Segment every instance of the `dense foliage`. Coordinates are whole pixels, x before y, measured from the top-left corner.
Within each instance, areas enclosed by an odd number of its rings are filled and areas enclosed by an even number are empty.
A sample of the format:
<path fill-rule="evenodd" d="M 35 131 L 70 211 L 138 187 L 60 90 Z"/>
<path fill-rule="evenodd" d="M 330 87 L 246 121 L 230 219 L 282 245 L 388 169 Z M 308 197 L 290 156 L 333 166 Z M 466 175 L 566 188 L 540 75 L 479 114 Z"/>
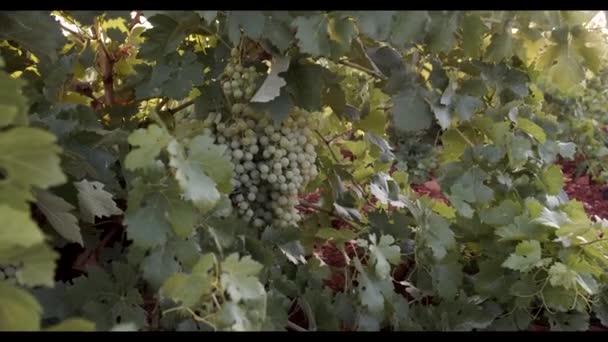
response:
<path fill-rule="evenodd" d="M 581 170 L 601 182 L 608 176 L 606 134 L 606 34 L 589 22 L 598 12 L 420 11 L 220 11 L 128 12 L 0 12 L 0 218 L 0 330 L 526 330 L 539 325 L 554 330 L 588 330 L 595 321 L 608 326 L 608 221 L 587 215 L 581 203 L 566 196 L 559 160 L 582 160 Z M 420 196 L 413 187 L 436 178 L 438 196 Z"/>

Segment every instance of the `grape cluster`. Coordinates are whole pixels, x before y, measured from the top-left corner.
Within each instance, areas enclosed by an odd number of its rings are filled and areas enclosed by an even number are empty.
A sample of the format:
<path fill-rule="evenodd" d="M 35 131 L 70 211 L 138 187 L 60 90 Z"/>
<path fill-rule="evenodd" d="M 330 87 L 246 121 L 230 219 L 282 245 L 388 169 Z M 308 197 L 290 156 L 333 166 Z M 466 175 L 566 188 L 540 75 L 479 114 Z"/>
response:
<path fill-rule="evenodd" d="M 253 96 L 256 89 L 256 81 L 258 74 L 255 67 L 251 66 L 246 68 L 241 65 L 238 59 L 239 54 L 237 49 L 232 49 L 231 54 L 231 58 L 225 69 L 221 80 L 221 84 L 225 95 L 234 103 L 245 102 Z"/>
<path fill-rule="evenodd" d="M 7 281 L 11 283 L 16 283 L 16 276 L 17 268 L 13 266 L 6 265 L 1 267 L 0 268 L 0 281 Z"/>
<path fill-rule="evenodd" d="M 228 146 L 235 169 L 232 181 L 234 188 L 231 199 L 240 216 L 257 227 L 269 225 L 284 227 L 295 225 L 301 219 L 295 207 L 298 203 L 298 194 L 318 173 L 315 163 L 317 140 L 312 136 L 315 127 L 314 116 L 304 110 L 296 109 L 280 123 L 273 122 L 268 115 L 255 112 L 250 106 L 240 103 L 232 104 L 230 121 L 223 122 L 221 114 L 211 113 L 206 120 L 208 127 L 206 133 L 212 136 L 217 144 L 224 144 Z"/>

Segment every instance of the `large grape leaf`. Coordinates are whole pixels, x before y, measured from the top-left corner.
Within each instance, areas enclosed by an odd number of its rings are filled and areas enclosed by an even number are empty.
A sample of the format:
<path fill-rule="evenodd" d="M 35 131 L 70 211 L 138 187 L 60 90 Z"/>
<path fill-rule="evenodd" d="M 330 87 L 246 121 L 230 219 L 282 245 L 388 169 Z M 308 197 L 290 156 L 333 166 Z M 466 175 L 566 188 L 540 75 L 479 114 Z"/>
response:
<path fill-rule="evenodd" d="M 285 74 L 285 79 L 287 83 L 286 89 L 293 97 L 295 105 L 309 111 L 318 111 L 321 107 L 321 90 L 323 87 L 323 81 L 322 76 L 323 68 L 318 65 L 304 62 L 294 63 L 292 62 L 288 70 Z"/>
<path fill-rule="evenodd" d="M 234 45 L 238 44 L 241 38 L 241 34 L 240 30 L 242 29 L 245 36 L 249 37 L 256 40 L 260 38 L 263 32 L 266 19 L 266 17 L 261 11 L 230 11 L 226 14 L 228 15 L 228 35 L 231 41 Z"/>
<path fill-rule="evenodd" d="M 62 237 L 71 242 L 75 242 L 83 245 L 83 242 L 77 217 L 72 212 L 75 208 L 74 206 L 67 202 L 62 198 L 44 190 L 39 190 L 35 192 L 36 194 L 36 202 L 38 207 L 45 216 L 51 225 Z"/>
<path fill-rule="evenodd" d="M 43 189 L 64 183 L 67 179 L 61 170 L 59 154 L 62 149 L 55 144 L 56 139 L 53 135 L 41 129 L 28 127 L 18 127 L 0 133 L 0 169 L 4 175 L 5 179 L 0 183 L 0 186 L 10 183 L 20 187 L 35 186 Z"/>
<path fill-rule="evenodd" d="M 160 153 L 169 143 L 170 137 L 162 128 L 157 125 L 153 124 L 144 129 L 137 129 L 128 137 L 128 143 L 139 148 L 131 150 L 125 159 L 125 167 L 129 170 L 135 170 L 139 168 L 144 168 L 153 166 L 156 158 Z"/>
<path fill-rule="evenodd" d="M 61 32 L 58 22 L 46 11 L 14 11 L 0 13 L 0 40 L 12 40 L 18 42 L 21 46 L 35 54 L 41 60 L 48 63 L 56 60 L 59 52 L 63 46 L 65 39 Z"/>
<path fill-rule="evenodd" d="M 176 51 L 178 47 L 189 32 L 197 28 L 200 24 L 200 18 L 197 13 L 190 11 L 175 11 L 173 12 L 168 12 L 151 16 L 148 20 L 154 27 L 141 34 L 145 39 L 144 43 L 140 46 L 139 52 L 139 56 L 145 59 L 156 60 L 160 59 L 164 56 Z"/>
<path fill-rule="evenodd" d="M 4 253 L 16 247 L 30 247 L 42 243 L 44 239 L 43 234 L 35 223 L 25 211 L 17 210 L 4 204 L 0 204 L 0 217 L 2 217 L 3 224 L 0 228 L 0 253 Z"/>
<path fill-rule="evenodd" d="M 429 128 L 432 122 L 433 116 L 429 107 L 419 90 L 408 88 L 392 97 L 393 107 L 391 111 L 392 119 L 396 129 L 403 132 L 418 131 Z"/>
<path fill-rule="evenodd" d="M 82 181 L 73 183 L 78 191 L 77 198 L 82 219 L 86 222 L 91 223 L 95 223 L 95 217 L 107 217 L 115 215 L 120 215 L 123 213 L 121 209 L 117 207 L 112 194 L 104 190 L 104 184 L 99 182 L 83 179 Z"/>
<path fill-rule="evenodd" d="M 11 285 L 4 281 L 0 281 L 0 301 L 3 303 L 0 306 L 0 331 L 37 331 L 40 327 L 41 316 L 43 309 L 33 296 L 27 292 Z"/>
<path fill-rule="evenodd" d="M 328 22 L 327 17 L 323 14 L 316 14 L 309 17 L 300 16 L 293 21 L 293 26 L 295 26 L 297 31 L 295 36 L 298 41 L 298 45 L 301 52 L 310 54 L 315 57 L 322 56 L 328 56 L 330 53 L 330 46 L 328 28 Z"/>
<path fill-rule="evenodd" d="M 426 33 L 426 29 L 430 19 L 427 11 L 398 11 L 394 17 L 395 21 L 391 30 L 390 39 L 391 43 L 397 46 L 402 47 L 422 40 Z"/>
<path fill-rule="evenodd" d="M 25 99 L 22 94 L 22 87 L 24 83 L 18 79 L 14 79 L 8 74 L 4 72 L 0 72 L 0 111 L 2 114 L 0 117 L 0 127 L 4 127 L 10 125 L 27 125 L 28 121 L 27 114 L 27 104 Z"/>
<path fill-rule="evenodd" d="M 130 199 L 129 204 L 129 209 L 126 213 L 125 218 L 125 223 L 127 226 L 127 232 L 130 239 L 132 239 L 135 245 L 146 248 L 162 245 L 167 241 L 167 235 L 171 232 L 171 228 L 166 218 L 167 204 L 164 197 L 160 194 L 148 195 L 141 207 L 138 203 L 134 203 Z"/>
<path fill-rule="evenodd" d="M 537 265 L 541 260 L 541 246 L 538 240 L 529 240 L 527 241 L 523 241 L 518 244 L 514 253 L 512 253 L 502 265 L 504 267 L 515 270 L 523 272 L 527 272 Z"/>

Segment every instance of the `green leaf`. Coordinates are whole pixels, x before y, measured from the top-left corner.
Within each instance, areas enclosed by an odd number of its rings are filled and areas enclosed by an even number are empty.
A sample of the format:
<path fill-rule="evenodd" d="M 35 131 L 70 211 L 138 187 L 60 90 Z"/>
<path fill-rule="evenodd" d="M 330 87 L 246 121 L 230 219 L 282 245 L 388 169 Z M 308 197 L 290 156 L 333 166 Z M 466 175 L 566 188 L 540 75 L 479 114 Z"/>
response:
<path fill-rule="evenodd" d="M 428 223 L 425 228 L 424 237 L 427 245 L 432 249 L 433 255 L 437 260 L 441 260 L 447 255 L 447 251 L 451 249 L 455 246 L 455 240 L 453 231 L 451 230 L 448 222 L 443 218 L 435 214 L 431 214 L 428 218 Z"/>
<path fill-rule="evenodd" d="M 453 47 L 456 41 L 455 33 L 459 22 L 460 13 L 456 11 L 447 13 L 435 12 L 431 12 L 431 26 L 428 34 L 426 38 L 427 43 L 431 51 L 436 53 L 447 52 Z"/>
<path fill-rule="evenodd" d="M 55 143 L 56 139 L 53 135 L 43 130 L 37 128 L 23 127 L 18 127 L 0 133 L 0 169 L 2 169 L 6 179 L 2 182 L 8 182 L 18 186 L 35 186 L 43 189 L 62 184 L 66 181 L 66 177 L 61 170 L 59 154 L 62 150 Z"/>
<path fill-rule="evenodd" d="M 310 54 L 314 57 L 323 56 L 328 56 L 330 53 L 330 46 L 328 28 L 328 21 L 326 16 L 322 14 L 319 14 L 308 17 L 301 16 L 292 21 L 297 30 L 296 37 L 301 52 Z"/>
<path fill-rule="evenodd" d="M 4 72 L 0 72 L 0 110 L 3 114 L 0 118 L 0 127 L 4 127 L 10 125 L 27 125 L 28 123 L 27 111 L 28 107 L 25 98 L 22 94 L 22 88 L 24 84 L 20 79 L 13 79 L 10 75 Z"/>
<path fill-rule="evenodd" d="M 455 113 L 459 116 L 461 120 L 465 122 L 470 120 L 473 116 L 476 110 L 483 106 L 483 102 L 479 99 L 473 96 L 456 94 L 453 98 L 452 102 Z"/>
<path fill-rule="evenodd" d="M 486 203 L 494 198 L 494 190 L 483 183 L 488 179 L 488 175 L 481 169 L 476 167 L 465 172 L 450 188 L 452 198 L 453 197 L 471 203 Z"/>
<path fill-rule="evenodd" d="M 500 33 L 497 33 L 492 36 L 491 42 L 486 51 L 486 55 L 485 57 L 488 61 L 496 63 L 503 61 L 505 59 L 509 59 L 513 54 L 513 47 L 512 34 L 509 32 L 504 32 Z"/>
<path fill-rule="evenodd" d="M 283 57 L 279 58 L 273 58 L 271 65 L 270 72 L 258 90 L 251 99 L 250 102 L 257 103 L 263 103 L 271 101 L 280 95 L 280 89 L 287 84 L 284 79 L 278 75 L 288 70 L 290 59 Z"/>
<path fill-rule="evenodd" d="M 478 14 L 473 12 L 474 13 L 466 13 L 463 18 L 462 25 L 462 33 L 463 41 L 462 43 L 464 52 L 467 57 L 475 58 L 479 58 L 481 55 L 481 51 L 483 39 L 483 34 L 486 29 Z"/>
<path fill-rule="evenodd" d="M 175 52 L 188 33 L 196 28 L 200 25 L 200 17 L 195 12 L 189 11 L 176 11 L 162 14 L 157 14 L 150 17 L 148 21 L 152 24 L 153 28 L 147 30 L 141 35 L 146 40 L 141 44 L 138 55 L 142 58 L 152 60 L 159 60 L 166 55 Z"/>
<path fill-rule="evenodd" d="M 44 330 L 47 331 L 56 332 L 79 331 L 83 332 L 86 331 L 95 331 L 95 323 L 79 318 L 69 318 Z"/>
<path fill-rule="evenodd" d="M 559 312 L 554 314 L 547 314 L 550 325 L 552 331 L 588 331 L 589 327 L 589 315 L 585 312 L 575 312 L 567 313 L 563 312 Z"/>
<path fill-rule="evenodd" d="M 125 159 L 125 167 L 129 170 L 133 171 L 139 168 L 147 168 L 155 165 L 155 160 L 163 149 L 169 144 L 170 137 L 165 130 L 161 129 L 158 125 L 153 124 L 144 129 L 138 129 L 132 132 L 128 139 L 129 144 L 139 147 L 138 148 L 131 150 Z"/>
<path fill-rule="evenodd" d="M 323 87 L 322 73 L 323 69 L 321 66 L 315 64 L 299 62 L 300 63 L 291 63 L 290 67 L 285 75 L 285 79 L 287 82 L 286 90 L 293 96 L 295 105 L 308 111 L 318 111 L 321 107 L 321 90 Z"/>
<path fill-rule="evenodd" d="M 401 251 L 399 246 L 394 245 L 395 241 L 393 237 L 389 235 L 382 235 L 376 244 L 376 237 L 373 233 L 369 237 L 371 244 L 368 246 L 371 254 L 371 264 L 376 266 L 375 267 L 376 274 L 382 279 L 387 278 L 390 274 L 390 264 L 396 265 L 401 261 Z"/>
<path fill-rule="evenodd" d="M 393 21 L 393 17 L 396 12 L 394 11 L 358 11 L 355 15 L 359 29 L 362 33 L 375 40 L 384 41 L 388 39 L 391 32 L 391 28 Z"/>
<path fill-rule="evenodd" d="M 541 247 L 539 241 L 535 240 L 521 241 L 516 247 L 515 252 L 510 255 L 505 261 L 502 266 L 507 268 L 523 272 L 527 272 L 537 265 L 541 260 Z"/>
<path fill-rule="evenodd" d="M 431 276 L 432 276 L 434 285 L 440 297 L 449 300 L 453 300 L 457 294 L 460 287 L 463 281 L 463 277 L 462 266 L 455 260 L 447 260 L 433 266 Z"/>
<path fill-rule="evenodd" d="M 511 167 L 516 168 L 523 166 L 526 162 L 533 154 L 532 150 L 532 146 L 529 140 L 523 137 L 517 136 L 512 136 L 511 140 L 508 146 L 508 151 L 509 162 Z"/>
<path fill-rule="evenodd" d="M 221 282 L 233 301 L 237 302 L 242 299 L 245 300 L 261 300 L 265 302 L 266 296 L 265 289 L 256 276 L 261 271 L 263 265 L 251 259 L 250 255 L 239 259 L 238 254 L 234 253 L 229 256 L 222 262 L 221 267 L 223 273 L 221 277 Z"/>
<path fill-rule="evenodd" d="M 548 167 L 546 171 L 542 173 L 541 178 L 547 189 L 547 194 L 552 195 L 557 195 L 561 192 L 564 185 L 564 180 L 562 175 L 561 170 L 557 165 L 553 164 Z"/>
<path fill-rule="evenodd" d="M 227 13 L 228 19 L 228 35 L 232 43 L 237 46 L 241 38 L 241 34 L 240 29 L 242 29 L 245 35 L 255 40 L 259 39 L 262 35 L 266 18 L 260 11 L 230 11 Z"/>
<path fill-rule="evenodd" d="M 415 42 L 421 41 L 426 33 L 426 29 L 430 19 L 427 11 L 398 11 L 394 17 L 395 21 L 391 30 L 390 39 L 391 43 L 396 46 L 404 47 Z"/>
<path fill-rule="evenodd" d="M 422 97 L 419 90 L 409 88 L 406 90 L 392 97 L 393 107 L 391 111 L 392 118 L 396 129 L 403 132 L 415 132 L 429 128 L 432 122 L 433 116 L 428 105 Z"/>
<path fill-rule="evenodd" d="M 175 301 L 186 307 L 194 307 L 200 300 L 202 296 L 211 293 L 213 278 L 206 273 L 214 267 L 214 258 L 213 254 L 205 254 L 194 267 L 192 275 L 187 275 L 183 273 L 174 274 L 165 281 L 160 291 L 162 295 Z"/>
<path fill-rule="evenodd" d="M 337 18 L 333 17 L 329 19 L 328 32 L 330 40 L 330 44 L 331 54 L 334 59 L 338 59 L 348 53 L 351 47 L 352 41 L 356 36 L 356 27 L 352 20 L 346 17 Z"/>
<path fill-rule="evenodd" d="M 210 210 L 220 199 L 220 191 L 227 192 L 231 190 L 230 180 L 233 172 L 233 165 L 226 153 L 228 147 L 224 145 L 215 145 L 210 137 L 201 135 L 194 138 L 184 147 L 175 140 L 169 144 L 168 149 L 170 156 L 170 165 L 176 169 L 175 177 L 183 191 L 186 199 L 192 201 L 196 206 L 202 210 Z"/>
<path fill-rule="evenodd" d="M 0 299 L 2 303 L 0 307 L 0 331 L 36 331 L 40 329 L 41 317 L 43 309 L 33 296 L 27 292 L 11 285 L 4 281 L 0 281 Z"/>
<path fill-rule="evenodd" d="M 21 268 L 17 270 L 16 277 L 19 283 L 32 287 L 35 286 L 43 286 L 52 287 L 55 283 L 55 276 L 56 262 L 59 258 L 59 254 L 46 244 L 39 244 L 23 249 L 14 250 L 12 256 L 8 259 L 8 263 L 17 264 L 22 264 Z"/>
<path fill-rule="evenodd" d="M 575 287 L 577 283 L 576 278 L 578 274 L 573 270 L 569 269 L 567 266 L 562 263 L 557 262 L 552 265 L 548 272 L 549 276 L 550 284 L 556 287 L 561 286 L 567 289 L 571 289 Z"/>
<path fill-rule="evenodd" d="M 61 198 L 47 191 L 41 190 L 35 191 L 36 197 L 36 203 L 41 212 L 44 214 L 50 224 L 57 232 L 57 233 L 70 242 L 76 242 L 83 246 L 83 242 L 77 218 L 71 212 L 76 208 Z"/>
<path fill-rule="evenodd" d="M 519 213 L 520 209 L 516 202 L 508 199 L 501 202 L 497 207 L 493 207 L 488 209 L 483 209 L 479 214 L 480 219 L 482 223 L 498 226 L 496 225 L 506 225 L 512 222 L 515 216 Z"/>
<path fill-rule="evenodd" d="M 359 297 L 361 301 L 361 304 L 368 308 L 373 313 L 381 313 L 385 307 L 385 301 L 384 294 L 391 293 L 393 289 L 390 280 L 386 279 L 378 279 L 378 278 L 368 274 L 363 268 L 359 260 L 354 258 L 354 265 L 359 272 L 358 279 L 358 283 Z"/>
<path fill-rule="evenodd" d="M 77 197 L 82 219 L 86 222 L 91 223 L 95 223 L 95 217 L 107 217 L 115 215 L 120 215 L 124 212 L 115 205 L 112 194 L 104 190 L 104 184 L 96 181 L 89 182 L 85 179 L 79 182 L 73 182 L 78 192 Z"/>
<path fill-rule="evenodd" d="M 14 248 L 15 247 L 30 247 L 42 243 L 44 239 L 42 233 L 34 221 L 30 217 L 28 212 L 14 209 L 4 204 L 0 204 L 0 217 L 2 217 L 3 224 L 0 229 L 0 253 Z"/>
<path fill-rule="evenodd" d="M 561 91 L 566 92 L 576 85 L 581 83 L 585 77 L 584 69 L 570 53 L 568 48 L 562 48 L 560 53 L 557 57 L 555 64 L 550 67 L 547 73 L 547 75 L 553 84 L 558 87 Z"/>
<path fill-rule="evenodd" d="M 132 239 L 135 245 L 146 248 L 162 245 L 167 241 L 167 236 L 172 229 L 167 221 L 165 214 L 167 206 L 165 199 L 158 194 L 156 194 L 146 199 L 141 207 L 137 206 L 132 207 L 131 201 L 129 201 L 129 210 L 127 210 L 125 217 L 125 223 L 127 226 L 127 232 L 130 239 Z"/>
<path fill-rule="evenodd" d="M 531 120 L 521 117 L 517 117 L 517 125 L 520 129 L 529 134 L 542 144 L 545 144 L 546 140 L 546 135 L 543 129 Z"/>
<path fill-rule="evenodd" d="M 55 61 L 66 39 L 62 34 L 58 22 L 46 11 L 15 11 L 10 13 L 5 12 L 0 14 L 0 40 L 10 40 L 18 42 L 24 48 L 35 54 L 38 58 L 46 63 Z"/>
<path fill-rule="evenodd" d="M 282 53 L 289 48 L 292 44 L 294 40 L 294 35 L 289 29 L 288 25 L 272 17 L 267 19 L 264 29 L 263 36 L 267 39 L 277 48 L 278 48 L 280 53 Z"/>

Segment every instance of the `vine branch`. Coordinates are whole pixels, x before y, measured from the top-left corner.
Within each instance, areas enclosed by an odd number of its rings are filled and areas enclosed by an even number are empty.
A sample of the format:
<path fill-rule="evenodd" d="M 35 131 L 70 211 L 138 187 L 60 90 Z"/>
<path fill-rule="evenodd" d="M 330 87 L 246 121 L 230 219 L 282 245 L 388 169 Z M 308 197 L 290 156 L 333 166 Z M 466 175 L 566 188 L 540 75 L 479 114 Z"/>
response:
<path fill-rule="evenodd" d="M 364 72 L 381 80 L 386 81 L 388 78 L 382 74 L 370 69 L 350 61 L 346 60 L 340 60 L 338 63 Z"/>

